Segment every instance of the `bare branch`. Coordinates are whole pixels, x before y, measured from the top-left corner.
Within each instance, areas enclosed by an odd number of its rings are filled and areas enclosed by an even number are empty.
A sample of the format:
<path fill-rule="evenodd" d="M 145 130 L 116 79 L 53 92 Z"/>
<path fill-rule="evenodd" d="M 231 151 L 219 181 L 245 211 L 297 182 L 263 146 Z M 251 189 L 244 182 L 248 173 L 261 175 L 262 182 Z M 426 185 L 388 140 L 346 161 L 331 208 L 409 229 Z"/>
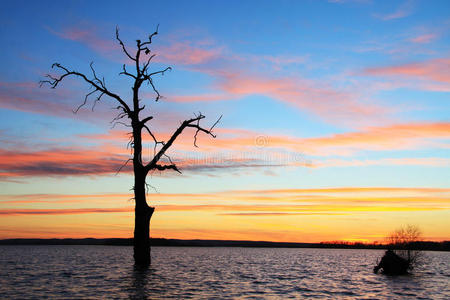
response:
<path fill-rule="evenodd" d="M 44 84 L 49 84 L 52 88 L 56 88 L 61 81 L 65 78 L 72 75 L 83 78 L 82 79 L 86 82 L 90 84 L 95 90 L 105 94 L 112 98 L 116 99 L 121 105 L 128 115 L 131 115 L 132 112 L 126 102 L 121 99 L 117 94 L 113 93 L 106 88 L 104 84 L 104 81 L 100 81 L 96 75 L 91 62 L 91 69 L 94 75 L 94 79 L 89 79 L 82 73 L 75 71 L 71 71 L 58 63 L 53 63 L 52 68 L 56 67 L 64 71 L 64 73 L 58 77 L 54 77 L 49 74 L 45 76 L 51 80 L 46 80 L 40 81 L 40 87 Z"/>
<path fill-rule="evenodd" d="M 153 116 L 148 116 L 150 117 L 147 117 L 141 120 L 141 124 L 144 124 L 149 121 L 153 119 Z"/>
<path fill-rule="evenodd" d="M 196 139 L 196 136 L 200 131 L 212 136 L 213 138 L 217 137 L 211 131 L 216 124 L 220 121 L 221 117 L 214 123 L 210 130 L 204 128 L 200 126 L 199 122 L 206 117 L 200 113 L 193 118 L 184 121 L 180 126 L 173 134 L 169 140 L 168 140 L 154 157 L 145 167 L 147 172 L 150 170 L 155 168 L 155 166 L 161 158 L 174 142 L 178 136 L 182 133 L 185 128 L 189 127 L 196 128 L 197 130 L 195 135 L 195 139 Z M 196 140 L 195 140 L 193 145 L 195 145 Z"/>
<path fill-rule="evenodd" d="M 143 125 L 143 128 L 145 128 L 154 141 L 154 154 L 153 154 L 155 157 L 156 153 L 156 149 L 158 144 L 160 144 L 164 146 L 165 142 L 163 141 L 158 141 L 155 136 L 146 125 Z"/>
<path fill-rule="evenodd" d="M 147 70 L 148 66 L 153 58 L 157 55 L 155 54 L 153 54 L 153 56 L 152 54 L 144 65 L 142 69 L 142 73 L 143 73 Z M 149 51 L 148 48 L 145 49 L 148 49 L 145 52 L 146 54 L 150 53 L 150 49 Z M 148 53 L 147 51 L 148 50 Z"/>
<path fill-rule="evenodd" d="M 149 76 L 148 81 L 151 86 L 152 86 L 153 90 L 157 95 L 155 99 L 156 102 L 162 97 L 159 92 L 154 85 L 152 80 Z"/>
<path fill-rule="evenodd" d="M 175 164 L 167 165 L 161 165 L 155 164 L 153 168 L 154 169 L 156 169 L 162 171 L 169 169 L 171 169 L 176 171 L 181 174 L 181 172 L 177 167 Z"/>
<path fill-rule="evenodd" d="M 110 123 L 112 124 L 114 122 L 124 118 L 124 117 L 128 116 L 126 112 L 120 112 L 117 116 L 113 118 L 113 119 Z"/>
<path fill-rule="evenodd" d="M 146 75 L 146 77 L 150 77 L 157 74 L 161 73 L 163 76 L 165 72 L 173 69 L 170 66 L 168 67 L 163 70 L 158 71 L 151 73 L 148 75 Z"/>
<path fill-rule="evenodd" d="M 131 77 L 135 79 L 136 81 L 137 77 L 136 76 L 128 72 L 127 73 L 126 66 L 127 65 L 123 64 L 123 71 L 118 74 L 121 75 L 123 74 Z"/>
<path fill-rule="evenodd" d="M 83 103 L 78 106 L 77 109 L 73 110 L 73 113 L 76 114 L 79 110 L 80 108 L 84 106 L 87 102 L 88 97 L 94 93 L 98 91 L 96 90 L 93 91 L 85 95 L 85 99 L 84 99 Z"/>
<path fill-rule="evenodd" d="M 197 129 L 194 135 L 194 146 L 197 147 L 198 147 L 196 143 L 197 141 L 197 136 L 200 131 L 212 136 L 214 138 L 216 138 L 216 135 L 212 133 L 213 128 L 218 124 L 222 117 L 222 114 L 215 123 L 211 126 L 209 130 L 202 128 L 199 124 L 200 120 L 204 118 L 204 117 L 200 112 L 196 124 L 190 124 L 186 126 L 189 127 L 195 128 Z"/>
<path fill-rule="evenodd" d="M 98 102 L 102 99 L 101 98 L 105 93 L 102 92 L 96 99 L 94 102 L 92 107 L 91 110 L 93 112 L 97 102 Z"/>
<path fill-rule="evenodd" d="M 151 44 L 152 42 L 152 38 L 156 35 L 158 34 L 159 24 L 158 24 L 156 29 L 155 32 L 150 35 L 149 36 L 149 41 L 147 42 L 142 43 L 141 46 L 146 46 L 144 45 Z"/>
<path fill-rule="evenodd" d="M 159 192 L 155 187 L 151 185 L 146 182 L 145 181 L 146 189 L 146 193 L 148 193 L 149 187 L 152 188 L 155 192 L 159 194 Z"/>
<path fill-rule="evenodd" d="M 131 56 L 126 49 L 124 44 L 120 38 L 119 37 L 119 29 L 120 28 L 116 27 L 116 38 L 121 46 L 122 46 L 122 48 L 124 52 L 131 60 L 136 61 L 136 59 Z"/>
<path fill-rule="evenodd" d="M 123 168 L 127 165 L 128 162 L 134 160 L 131 158 L 129 158 L 119 169 L 116 173 L 115 175 L 119 175 L 118 174 L 122 169 Z"/>
<path fill-rule="evenodd" d="M 94 80 L 93 81 L 100 85 L 103 88 L 105 88 L 104 81 L 104 77 L 102 82 L 97 76 L 94 68 L 93 67 L 93 62 L 90 63 L 90 68 L 93 74 L 94 78 Z"/>
<path fill-rule="evenodd" d="M 112 130 L 117 124 L 122 125 L 123 125 L 123 126 L 131 128 L 132 126 L 123 122 L 117 121 L 115 122 L 114 122 L 111 128 Z"/>

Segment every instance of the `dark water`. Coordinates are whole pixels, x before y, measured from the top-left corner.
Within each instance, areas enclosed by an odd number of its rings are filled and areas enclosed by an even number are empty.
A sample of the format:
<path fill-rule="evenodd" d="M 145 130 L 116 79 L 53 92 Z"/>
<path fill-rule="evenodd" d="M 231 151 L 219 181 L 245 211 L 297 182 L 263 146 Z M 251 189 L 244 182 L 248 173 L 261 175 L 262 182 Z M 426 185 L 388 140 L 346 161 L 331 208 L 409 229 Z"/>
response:
<path fill-rule="evenodd" d="M 375 250 L 300 249 L 248 248 L 182 248 L 154 247 L 152 251 L 152 267 L 146 271 L 135 270 L 132 265 L 132 248 L 109 246 L 0 246 L 0 299 L 71 299 L 75 298 L 134 299 L 198 298 L 209 299 L 237 298 L 270 299 L 298 298 L 341 299 L 351 298 L 364 299 L 450 299 L 450 253 L 440 252 L 425 252 L 424 265 L 412 275 L 396 276 L 374 275 L 371 268 L 383 252 Z"/>

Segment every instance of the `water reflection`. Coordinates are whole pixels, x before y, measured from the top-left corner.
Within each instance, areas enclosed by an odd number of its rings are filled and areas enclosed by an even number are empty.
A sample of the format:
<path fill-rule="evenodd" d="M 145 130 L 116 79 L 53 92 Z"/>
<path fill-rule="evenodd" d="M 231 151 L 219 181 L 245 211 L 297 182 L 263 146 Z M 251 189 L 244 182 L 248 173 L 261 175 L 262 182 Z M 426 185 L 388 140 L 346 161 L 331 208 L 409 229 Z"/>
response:
<path fill-rule="evenodd" d="M 150 276 L 151 278 L 152 269 L 148 267 L 144 267 L 134 266 L 131 272 L 132 276 L 131 281 L 131 288 L 129 291 L 129 298 L 132 299 L 147 299 L 147 293 L 146 289 Z"/>
<path fill-rule="evenodd" d="M 81 299 L 92 298 L 123 299 L 212 298 L 216 299 L 253 297 L 258 298 L 301 298 L 312 297 L 324 299 L 346 298 L 346 297 L 379 299 L 422 298 L 445 299 L 450 293 L 448 281 L 450 277 L 450 253 L 442 252 L 429 252 L 430 260 L 412 275 L 402 276 L 374 275 L 371 269 L 382 252 L 371 250 L 303 249 L 210 248 L 177 248 L 155 247 L 152 251 L 152 265 L 147 270 L 133 267 L 132 247 L 68 246 L 23 246 L 19 247 L 0 247 L 0 295 L 5 299 L 38 299 L 42 298 L 61 299 Z"/>

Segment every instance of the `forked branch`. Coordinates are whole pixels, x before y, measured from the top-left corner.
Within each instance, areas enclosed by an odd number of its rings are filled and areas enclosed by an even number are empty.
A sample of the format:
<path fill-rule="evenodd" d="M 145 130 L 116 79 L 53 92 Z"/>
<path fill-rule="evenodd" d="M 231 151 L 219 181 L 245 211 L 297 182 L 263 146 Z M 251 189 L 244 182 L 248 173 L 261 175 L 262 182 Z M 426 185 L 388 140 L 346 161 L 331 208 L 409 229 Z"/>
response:
<path fill-rule="evenodd" d="M 82 78 L 85 82 L 89 83 L 94 90 L 86 95 L 85 99 L 82 105 L 78 107 L 76 111 L 78 111 L 82 106 L 86 104 L 88 97 L 96 92 L 100 92 L 100 96 L 96 98 L 98 102 L 104 94 L 105 94 L 119 102 L 122 109 L 131 117 L 132 112 L 126 102 L 121 99 L 118 95 L 108 90 L 105 85 L 105 81 L 98 78 L 92 65 L 90 65 L 93 75 L 93 79 L 90 79 L 84 74 L 76 71 L 70 70 L 63 66 L 58 63 L 53 63 L 52 68 L 56 68 L 63 71 L 62 75 L 56 77 L 49 74 L 45 75 L 50 80 L 44 80 L 40 81 L 40 86 L 45 84 L 49 84 L 52 88 L 56 88 L 61 81 L 65 78 L 70 76 L 74 76 Z"/>
<path fill-rule="evenodd" d="M 157 164 L 160 159 L 171 146 L 179 135 L 183 132 L 184 129 L 189 127 L 197 129 L 194 138 L 194 145 L 196 146 L 197 133 L 202 132 L 215 138 L 217 136 L 213 132 L 214 127 L 216 126 L 221 119 L 221 115 L 216 122 L 208 129 L 203 128 L 200 124 L 200 121 L 206 117 L 200 113 L 194 117 L 188 120 L 185 120 L 173 134 L 169 140 L 165 143 L 164 143 L 162 147 L 159 151 L 153 158 L 145 167 L 145 169 L 147 172 L 153 169 L 157 169 Z"/>

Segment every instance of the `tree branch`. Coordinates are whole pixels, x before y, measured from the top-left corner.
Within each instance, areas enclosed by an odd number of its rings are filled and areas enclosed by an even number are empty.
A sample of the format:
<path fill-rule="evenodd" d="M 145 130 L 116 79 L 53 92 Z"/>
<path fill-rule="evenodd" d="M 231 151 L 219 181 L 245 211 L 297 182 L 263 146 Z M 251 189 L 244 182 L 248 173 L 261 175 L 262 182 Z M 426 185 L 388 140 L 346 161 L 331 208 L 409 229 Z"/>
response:
<path fill-rule="evenodd" d="M 135 79 L 136 81 L 137 77 L 136 76 L 128 72 L 127 73 L 126 66 L 127 65 L 123 64 L 123 71 L 118 74 L 121 75 L 123 74 L 131 77 Z"/>
<path fill-rule="evenodd" d="M 162 97 L 159 92 L 156 88 L 153 82 L 152 76 L 158 74 L 164 75 L 165 72 L 172 70 L 172 68 L 170 67 L 168 67 L 163 70 L 158 71 L 150 73 L 151 74 L 143 74 L 142 78 L 142 82 L 147 81 L 147 83 L 151 85 L 153 90 L 156 94 L 157 95 L 155 101 L 157 101 Z M 146 68 L 141 71 L 145 72 L 146 70 Z"/>
<path fill-rule="evenodd" d="M 142 43 L 141 46 L 145 46 L 145 45 L 153 43 L 152 42 L 152 38 L 156 35 L 158 34 L 159 24 L 158 24 L 156 29 L 155 32 L 150 35 L 149 36 L 149 41 Z"/>
<path fill-rule="evenodd" d="M 155 136 L 146 125 L 143 125 L 143 128 L 145 128 L 154 141 L 154 154 L 153 154 L 155 157 L 156 153 L 156 149 L 158 144 L 160 144 L 164 146 L 165 142 L 163 141 L 158 141 Z"/>
<path fill-rule="evenodd" d="M 145 169 L 147 172 L 153 169 L 155 169 L 157 164 L 160 159 L 170 147 L 174 142 L 178 136 L 182 133 L 185 128 L 189 127 L 196 128 L 197 130 L 195 135 L 195 139 L 194 144 L 196 141 L 196 136 L 200 131 L 212 136 L 214 138 L 217 136 L 212 133 L 212 131 L 215 126 L 220 120 L 222 116 L 219 118 L 209 130 L 204 128 L 200 126 L 200 121 L 206 117 L 200 113 L 193 118 L 184 121 L 180 126 L 173 134 L 169 140 L 168 140 L 154 157 L 145 167 Z"/>
<path fill-rule="evenodd" d="M 153 116 L 148 116 L 150 117 L 147 117 L 141 120 L 141 124 L 144 124 L 149 121 L 153 119 Z"/>
<path fill-rule="evenodd" d="M 117 174 L 129 163 L 127 162 L 134 160 L 131 158 L 129 158 L 118 170 L 115 175 L 119 175 Z"/>
<path fill-rule="evenodd" d="M 176 171 L 181 174 L 181 172 L 177 167 L 175 164 L 167 165 L 161 165 L 155 164 L 155 167 L 152 169 L 158 169 L 156 170 L 163 171 L 169 169 L 175 170 Z"/>
<path fill-rule="evenodd" d="M 115 99 L 119 102 L 126 113 L 130 116 L 132 112 L 127 104 L 116 94 L 109 91 L 104 84 L 104 80 L 102 81 L 97 77 L 94 69 L 91 62 L 91 69 L 93 73 L 94 79 L 90 79 L 86 77 L 87 76 L 82 73 L 75 71 L 71 71 L 65 67 L 60 65 L 59 63 L 53 63 L 52 68 L 56 67 L 66 72 L 58 77 L 54 77 L 49 74 L 45 76 L 51 80 L 46 80 L 40 81 L 40 87 L 44 84 L 49 84 L 52 88 L 56 88 L 61 81 L 66 77 L 73 75 L 82 78 L 86 82 L 90 84 L 94 88 L 95 88 L 94 92 L 98 91 L 109 96 L 110 97 Z M 90 92 L 87 96 L 94 93 Z M 85 96 L 85 102 L 87 99 Z M 82 107 L 85 103 L 81 105 Z"/>
<path fill-rule="evenodd" d="M 121 46 L 122 46 L 122 48 L 124 52 L 131 60 L 136 61 L 136 59 L 131 56 L 126 49 L 124 44 L 120 38 L 119 37 L 119 29 L 120 28 L 116 27 L 116 38 Z"/>

